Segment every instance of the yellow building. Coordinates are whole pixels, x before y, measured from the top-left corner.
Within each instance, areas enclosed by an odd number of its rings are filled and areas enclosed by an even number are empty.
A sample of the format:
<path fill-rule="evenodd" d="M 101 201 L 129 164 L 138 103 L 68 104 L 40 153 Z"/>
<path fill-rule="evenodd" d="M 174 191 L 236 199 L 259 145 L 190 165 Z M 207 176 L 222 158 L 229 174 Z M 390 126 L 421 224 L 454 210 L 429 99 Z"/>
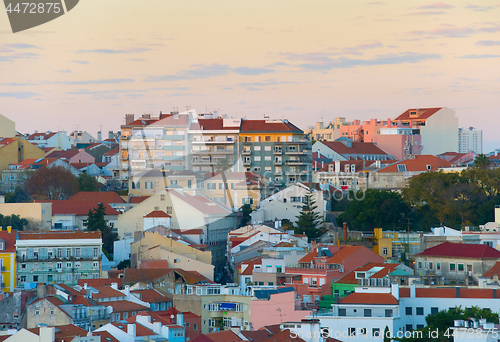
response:
<path fill-rule="evenodd" d="M 16 285 L 16 249 L 15 247 L 17 235 L 17 231 L 8 226 L 5 231 L 1 226 L 0 229 L 0 253 L 1 275 L 1 290 L 4 292 L 13 292 Z"/>
<path fill-rule="evenodd" d="M 374 244 L 372 250 L 386 260 L 389 258 L 401 258 L 403 254 L 410 256 L 419 253 L 420 239 L 420 234 L 412 232 L 407 232 L 403 231 L 399 232 L 395 231 L 385 231 L 381 228 L 374 228 Z"/>
<path fill-rule="evenodd" d="M 0 140 L 0 171 L 8 169 L 10 164 L 16 164 L 26 159 L 37 159 L 45 157 L 45 152 L 41 149 L 27 141 L 16 138 L 4 138 Z"/>

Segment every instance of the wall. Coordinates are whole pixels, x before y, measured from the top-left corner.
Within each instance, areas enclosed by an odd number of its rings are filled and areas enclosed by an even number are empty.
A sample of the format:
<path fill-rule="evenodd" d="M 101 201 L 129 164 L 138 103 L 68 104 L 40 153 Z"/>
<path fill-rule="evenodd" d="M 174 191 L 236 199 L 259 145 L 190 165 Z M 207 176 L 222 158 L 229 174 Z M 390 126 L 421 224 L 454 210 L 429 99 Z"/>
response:
<path fill-rule="evenodd" d="M 253 330 L 257 330 L 264 326 L 269 325 L 279 324 L 283 322 L 293 322 L 300 321 L 310 315 L 312 315 L 312 312 L 307 310 L 295 310 L 295 291 L 273 294 L 272 293 L 269 300 L 252 300 L 250 303 L 250 312 L 252 327 Z"/>
<path fill-rule="evenodd" d="M 72 320 L 69 316 L 57 307 L 45 299 L 41 300 L 28 306 L 27 311 L 27 329 L 38 327 L 38 324 L 43 323 L 52 326 L 71 324 Z M 36 315 L 37 310 L 40 314 Z"/>
<path fill-rule="evenodd" d="M 41 222 L 41 227 L 47 230 L 51 228 L 52 216 L 52 203 L 2 203 L 0 206 L 0 214 L 7 216 L 15 214 L 20 216 L 22 218 L 31 219 Z"/>
<path fill-rule="evenodd" d="M 453 110 L 447 108 L 443 108 L 427 119 L 426 126 L 419 127 L 420 129 L 422 140 L 422 154 L 427 155 L 429 154 L 436 155 L 446 152 L 458 152 L 458 119 Z"/>
<path fill-rule="evenodd" d="M 16 133 L 15 124 L 15 122 L 0 114 L 0 137 L 4 138 L 15 137 Z"/>

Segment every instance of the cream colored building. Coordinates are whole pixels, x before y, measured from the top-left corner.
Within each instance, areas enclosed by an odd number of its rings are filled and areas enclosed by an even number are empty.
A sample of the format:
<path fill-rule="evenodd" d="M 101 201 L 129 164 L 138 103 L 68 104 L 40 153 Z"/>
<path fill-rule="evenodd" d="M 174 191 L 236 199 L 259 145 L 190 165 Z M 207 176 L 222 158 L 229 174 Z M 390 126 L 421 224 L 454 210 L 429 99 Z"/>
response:
<path fill-rule="evenodd" d="M 131 263 L 133 268 L 136 265 L 140 265 L 142 260 L 164 260 L 168 262 L 168 268 L 179 268 L 188 271 L 196 271 L 213 281 L 215 267 L 211 264 L 212 260 L 212 255 L 210 251 L 203 251 L 159 234 L 155 233 L 145 232 L 142 239 L 131 244 Z"/>
<path fill-rule="evenodd" d="M 333 141 L 339 138 L 341 135 L 340 127 L 344 125 L 349 125 L 350 123 L 346 121 L 345 117 L 337 117 L 334 121 L 330 121 L 326 127 L 325 126 L 324 122 L 316 122 L 315 128 L 305 130 L 304 133 L 307 136 L 312 140 L 316 140 Z"/>
<path fill-rule="evenodd" d="M 52 214 L 52 203 L 0 203 L 0 214 L 7 216 L 14 215 L 18 215 L 22 218 L 26 219 L 31 220 L 35 223 L 39 223 L 41 228 L 47 230 L 51 230 Z"/>
<path fill-rule="evenodd" d="M 129 180 L 129 194 L 132 196 L 150 196 L 160 190 L 167 188 L 182 188 L 190 191 L 191 194 L 196 195 L 200 193 L 203 189 L 203 176 L 193 171 L 188 170 L 178 171 L 164 171 L 157 169 L 145 171 L 136 174 L 134 178 Z"/>
<path fill-rule="evenodd" d="M 208 246 L 206 249 L 212 252 L 212 264 L 217 267 L 223 267 L 226 259 L 226 255 L 227 233 L 236 228 L 236 217 L 235 213 L 225 206 L 219 203 L 215 202 L 204 196 L 192 196 L 182 189 L 169 189 L 158 191 L 147 199 L 138 204 L 133 208 L 121 214 L 115 224 L 120 238 L 131 237 L 137 231 L 141 232 L 144 231 L 144 215 L 156 210 L 161 210 L 171 216 L 171 229 L 179 229 L 181 234 L 184 231 L 195 229 L 201 229 L 202 243 Z"/>
<path fill-rule="evenodd" d="M 6 138 L 15 137 L 16 133 L 15 124 L 15 122 L 0 114 L 0 137 L 2 138 Z"/>

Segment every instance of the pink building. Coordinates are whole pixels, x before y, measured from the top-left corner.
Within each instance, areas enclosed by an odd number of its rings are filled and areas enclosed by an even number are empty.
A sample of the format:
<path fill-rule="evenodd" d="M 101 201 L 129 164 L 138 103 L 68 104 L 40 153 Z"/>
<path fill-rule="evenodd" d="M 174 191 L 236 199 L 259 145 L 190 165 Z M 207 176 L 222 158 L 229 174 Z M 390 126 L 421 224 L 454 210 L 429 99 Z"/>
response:
<path fill-rule="evenodd" d="M 409 155 L 419 155 L 422 149 L 421 142 L 420 132 L 418 128 L 413 128 L 403 124 L 401 120 L 396 121 L 389 119 L 383 121 L 372 119 L 367 121 L 354 120 L 351 125 L 344 125 L 340 127 L 341 132 L 341 136 L 349 138 L 355 142 L 370 142 L 374 143 L 388 154 L 394 156 L 396 160 L 402 159 Z"/>
<path fill-rule="evenodd" d="M 284 322 L 299 322 L 307 316 L 312 315 L 312 311 L 308 310 L 296 310 L 295 301 L 295 290 L 291 287 L 287 287 L 274 290 L 267 290 L 255 291 L 256 300 L 252 300 L 250 304 L 250 310 L 252 330 L 257 330 L 264 326 L 269 325 L 280 324 Z"/>

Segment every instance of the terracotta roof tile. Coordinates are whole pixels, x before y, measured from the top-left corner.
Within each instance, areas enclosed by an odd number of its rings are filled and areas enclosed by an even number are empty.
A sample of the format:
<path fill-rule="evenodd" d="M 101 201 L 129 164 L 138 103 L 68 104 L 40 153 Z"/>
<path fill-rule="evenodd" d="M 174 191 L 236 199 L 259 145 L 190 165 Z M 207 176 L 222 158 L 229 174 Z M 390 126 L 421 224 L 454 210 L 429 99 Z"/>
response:
<path fill-rule="evenodd" d="M 467 258 L 481 259 L 492 258 L 500 258 L 500 251 L 497 250 L 487 245 L 483 244 L 468 244 L 458 243 L 446 242 L 427 249 L 423 252 L 416 255 L 419 256 L 440 256 L 444 257 Z"/>
<path fill-rule="evenodd" d="M 149 307 L 139 304 L 125 300 L 119 300 L 117 301 L 106 301 L 104 304 L 107 306 L 112 306 L 113 308 L 113 312 L 134 311 L 142 310 L 145 311 L 149 311 L 150 309 Z"/>
<path fill-rule="evenodd" d="M 343 142 L 339 141 L 319 141 L 324 145 L 336 152 L 342 155 L 346 154 L 365 155 L 363 154 L 372 155 L 387 155 L 387 153 L 385 152 L 376 145 L 372 143 L 366 142 L 352 142 L 350 147 L 346 146 Z"/>
<path fill-rule="evenodd" d="M 355 292 L 341 299 L 340 300 L 340 304 L 376 304 L 374 305 L 383 304 L 392 304 L 397 305 L 398 301 L 392 294 L 386 293 L 363 293 Z"/>
<path fill-rule="evenodd" d="M 96 202 L 94 201 L 105 203 L 126 203 L 116 192 L 110 191 L 80 191 L 67 200 L 72 200 L 83 201 L 81 200 Z"/>
<path fill-rule="evenodd" d="M 139 298 L 143 301 L 150 303 L 154 303 L 161 302 L 171 301 L 170 299 L 158 291 L 154 289 L 148 289 L 144 290 L 135 290 L 130 292 L 133 294 L 139 295 Z"/>
<path fill-rule="evenodd" d="M 79 200 L 74 199 L 70 200 L 63 200 L 41 201 L 35 201 L 38 203 L 52 203 L 52 215 L 68 215 L 87 216 L 89 211 L 97 207 L 99 203 L 103 203 L 105 208 L 106 215 L 119 215 L 119 213 L 114 209 L 106 202 L 101 202 L 97 200 Z"/>
<path fill-rule="evenodd" d="M 102 287 L 105 286 L 109 286 L 113 283 L 117 283 L 118 288 L 121 288 L 122 284 L 123 278 L 107 278 L 87 279 L 80 279 L 82 278 L 78 279 L 78 285 L 82 286 L 83 287 L 85 283 L 89 286 L 96 288 Z"/>
<path fill-rule="evenodd" d="M 76 337 L 84 337 L 88 335 L 88 331 L 77 326 L 72 324 L 67 325 L 60 325 L 56 326 L 55 337 L 55 342 L 72 341 Z M 31 332 L 39 335 L 39 328 L 26 329 Z"/>
<path fill-rule="evenodd" d="M 413 157 L 401 160 L 379 169 L 375 172 L 398 172 L 398 165 L 406 165 L 406 171 L 412 172 L 419 171 L 429 171 L 427 165 L 431 165 L 431 171 L 436 171 L 440 168 L 445 167 L 451 167 L 453 163 L 432 155 L 418 155 Z"/>
<path fill-rule="evenodd" d="M 304 132 L 290 122 L 266 122 L 266 120 L 241 120 L 240 133 L 251 132 L 284 132 L 300 134 Z"/>
<path fill-rule="evenodd" d="M 129 199 L 129 203 L 133 204 L 137 204 L 140 203 L 145 200 L 149 198 L 151 196 L 131 196 Z"/>
<path fill-rule="evenodd" d="M 148 283 L 153 282 L 173 272 L 175 272 L 179 275 L 183 277 L 185 281 L 189 284 L 195 284 L 199 282 L 210 282 L 208 279 L 197 272 L 193 271 L 187 271 L 179 269 L 153 269 L 149 268 L 135 269 L 127 268 L 124 273 L 124 278 L 123 282 L 126 284 L 134 284 L 139 282 Z"/>
<path fill-rule="evenodd" d="M 292 335 L 291 331 L 289 329 L 285 329 L 274 335 L 262 341 L 265 342 L 306 342 L 306 341 L 295 334 Z"/>
<path fill-rule="evenodd" d="M 240 125 L 236 126 L 224 127 L 223 124 L 223 118 L 217 118 L 213 119 L 198 119 L 199 125 L 201 126 L 202 130 L 238 130 L 239 132 Z"/>
<path fill-rule="evenodd" d="M 12 229 L 10 234 L 6 229 L 1 231 L 0 232 L 0 239 L 4 240 L 5 244 L 4 245 L 4 250 L 1 252 L 12 253 L 16 252 L 16 247 L 15 247 L 17 236 L 17 231 L 16 229 Z"/>
<path fill-rule="evenodd" d="M 486 277 L 491 278 L 495 276 L 493 275 L 498 275 L 496 276 L 500 277 L 500 262 L 497 261 L 494 266 L 483 275 L 483 277 Z"/>
<path fill-rule="evenodd" d="M 41 233 L 37 231 L 26 231 L 18 232 L 19 240 L 33 240 L 56 239 L 66 240 L 69 239 L 101 239 L 101 232 L 97 231 L 87 232 L 77 230 L 75 231 L 49 231 Z"/>
<path fill-rule="evenodd" d="M 409 120 L 407 119 L 422 120 L 427 119 L 437 112 L 443 108 L 441 107 L 437 108 L 427 108 L 413 109 L 409 109 L 403 113 L 398 116 L 395 120 Z M 410 117 L 410 112 L 412 112 L 413 111 L 420 111 L 420 116 Z"/>
<path fill-rule="evenodd" d="M 156 210 L 151 212 L 145 216 L 143 217 L 148 218 L 155 218 L 164 217 L 168 218 L 172 217 L 163 211 L 159 210 Z"/>

